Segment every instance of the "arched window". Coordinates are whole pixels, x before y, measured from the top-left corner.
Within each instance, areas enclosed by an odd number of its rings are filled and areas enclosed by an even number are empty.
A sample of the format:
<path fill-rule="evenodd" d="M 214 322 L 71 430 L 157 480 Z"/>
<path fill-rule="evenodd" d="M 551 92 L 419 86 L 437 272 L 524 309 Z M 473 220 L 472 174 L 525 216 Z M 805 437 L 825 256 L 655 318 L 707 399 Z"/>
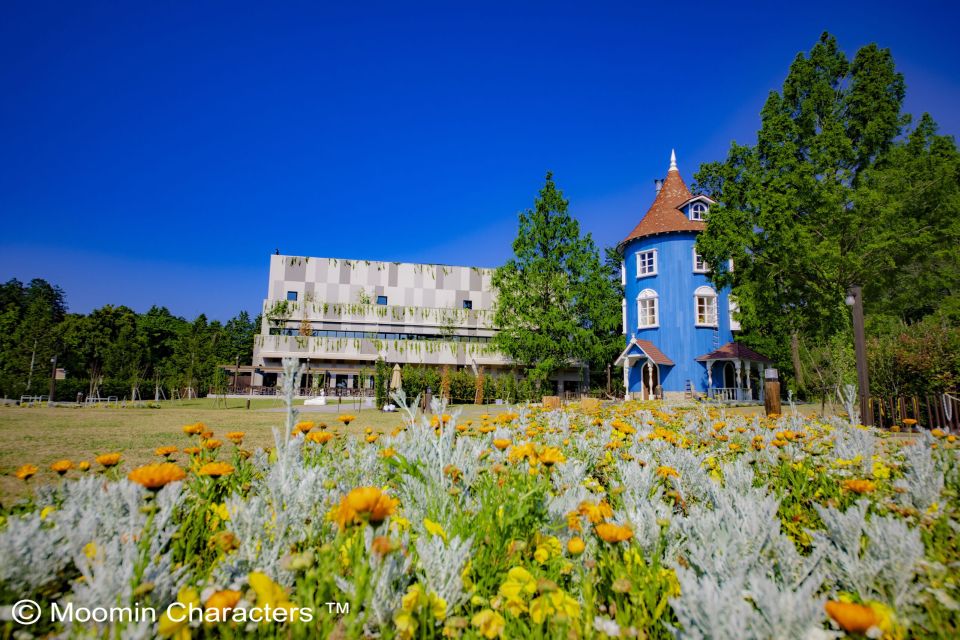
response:
<path fill-rule="evenodd" d="M 637 297 L 638 328 L 646 328 L 657 327 L 659 323 L 658 306 L 658 295 L 653 289 L 644 289 Z"/>
<path fill-rule="evenodd" d="M 702 221 L 707 213 L 708 209 L 707 205 L 701 202 L 696 202 L 691 205 L 689 210 L 690 214 L 690 219 L 696 221 Z"/>
<path fill-rule="evenodd" d="M 696 326 L 717 327 L 717 294 L 713 289 L 707 286 L 700 286 L 694 293 Z"/>

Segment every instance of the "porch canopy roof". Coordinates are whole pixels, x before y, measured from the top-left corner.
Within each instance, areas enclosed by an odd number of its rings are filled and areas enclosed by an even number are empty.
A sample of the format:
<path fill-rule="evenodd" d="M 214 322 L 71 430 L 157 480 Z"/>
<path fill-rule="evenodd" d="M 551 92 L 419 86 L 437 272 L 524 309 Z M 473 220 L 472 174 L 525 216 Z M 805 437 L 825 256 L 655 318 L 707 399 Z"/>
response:
<path fill-rule="evenodd" d="M 617 359 L 615 363 L 616 366 L 623 366 L 628 356 L 635 355 L 642 355 L 659 365 L 666 366 L 673 366 L 675 363 L 664 354 L 650 341 L 634 338 L 627 346 Z"/>
<path fill-rule="evenodd" d="M 754 351 L 743 345 L 736 342 L 729 342 L 712 352 L 695 358 L 700 362 L 705 362 L 725 360 L 736 360 L 757 362 L 764 363 L 772 363 L 772 360 Z"/>

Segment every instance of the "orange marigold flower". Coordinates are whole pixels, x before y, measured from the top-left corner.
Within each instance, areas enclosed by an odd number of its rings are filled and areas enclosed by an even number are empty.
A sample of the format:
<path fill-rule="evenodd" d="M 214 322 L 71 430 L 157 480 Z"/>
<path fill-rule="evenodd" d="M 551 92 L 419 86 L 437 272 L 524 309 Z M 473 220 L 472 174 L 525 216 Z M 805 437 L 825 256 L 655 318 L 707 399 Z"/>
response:
<path fill-rule="evenodd" d="M 200 475 L 204 475 L 214 477 L 219 477 L 229 475 L 233 473 L 235 469 L 232 465 L 224 462 L 211 462 L 203 465 L 197 472 Z"/>
<path fill-rule="evenodd" d="M 312 430 L 316 425 L 313 421 L 300 421 L 295 426 L 295 430 L 301 433 L 306 433 Z"/>
<path fill-rule="evenodd" d="M 183 449 L 184 453 L 189 455 L 194 456 L 200 453 L 201 449 L 198 447 L 192 446 L 194 447 L 187 447 Z"/>
<path fill-rule="evenodd" d="M 62 476 L 66 474 L 74 466 L 71 460 L 63 459 L 52 463 L 50 468 L 57 473 Z"/>
<path fill-rule="evenodd" d="M 241 445 L 245 436 L 245 432 L 239 431 L 233 431 L 225 434 L 225 437 L 236 445 Z"/>
<path fill-rule="evenodd" d="M 115 452 L 113 453 L 109 453 L 98 455 L 96 458 L 96 462 L 106 468 L 117 466 L 121 460 L 121 454 Z"/>
<path fill-rule="evenodd" d="M 665 478 L 670 477 L 679 477 L 679 472 L 675 469 L 668 466 L 662 465 L 657 468 L 656 474 L 660 476 Z"/>
<path fill-rule="evenodd" d="M 908 426 L 912 426 L 917 424 L 917 419 L 905 418 L 903 421 L 904 425 Z"/>
<path fill-rule="evenodd" d="M 579 514 L 587 517 L 592 524 L 598 524 L 613 516 L 612 508 L 606 500 L 602 500 L 598 503 L 593 503 L 589 501 L 582 501 L 578 509 Z"/>
<path fill-rule="evenodd" d="M 609 523 L 600 523 L 595 526 L 595 531 L 600 538 L 606 542 L 611 543 L 616 543 L 628 540 L 633 537 L 633 531 L 627 527 Z"/>
<path fill-rule="evenodd" d="M 18 479 L 26 481 L 36 474 L 39 470 L 38 466 L 31 464 L 25 464 L 16 469 L 15 475 Z"/>
<path fill-rule="evenodd" d="M 875 483 L 869 480 L 859 479 L 849 479 L 851 480 L 846 480 L 842 483 L 842 487 L 846 490 L 861 494 L 865 494 L 874 491 L 876 487 Z"/>
<path fill-rule="evenodd" d="M 334 438 L 334 434 L 330 432 L 324 431 L 313 431 L 306 436 L 306 439 L 317 444 L 324 444 L 328 442 Z"/>
<path fill-rule="evenodd" d="M 240 591 L 232 590 L 222 590 L 214 593 L 208 598 L 205 604 L 206 608 L 226 612 L 236 607 L 242 595 Z"/>
<path fill-rule="evenodd" d="M 208 450 L 214 450 L 220 448 L 222 445 L 222 441 L 215 439 L 208 439 L 203 442 L 203 446 Z"/>
<path fill-rule="evenodd" d="M 399 501 L 390 497 L 378 488 L 374 487 L 360 487 L 352 490 L 342 499 L 336 513 L 335 518 L 340 528 L 346 528 L 349 524 L 368 522 L 372 525 L 377 526 L 394 513 Z"/>
<path fill-rule="evenodd" d="M 197 423 L 193 424 L 185 425 L 181 428 L 183 432 L 188 435 L 197 435 L 201 434 L 204 430 L 204 425 L 201 423 Z"/>
<path fill-rule="evenodd" d="M 357 418 L 357 417 L 349 414 L 344 414 L 337 417 L 338 420 L 342 422 L 345 426 L 349 426 L 348 425 Z"/>
<path fill-rule="evenodd" d="M 78 469 L 83 472 L 85 472 L 89 470 L 91 465 L 88 461 L 81 461 L 78 465 Z"/>
<path fill-rule="evenodd" d="M 157 490 L 170 483 L 183 480 L 186 476 L 185 471 L 178 465 L 171 463 L 157 463 L 139 467 L 135 469 L 128 474 L 128 479 L 151 490 Z"/>
<path fill-rule="evenodd" d="M 178 452 L 178 447 L 174 446 L 162 446 L 155 449 L 155 455 L 163 457 L 169 457 L 174 454 Z"/>
<path fill-rule="evenodd" d="M 873 627 L 880 625 L 881 619 L 877 612 L 868 606 L 852 603 L 836 601 L 828 601 L 825 605 L 826 612 L 843 630 L 849 633 L 864 634 Z"/>
<path fill-rule="evenodd" d="M 568 552 L 572 555 L 579 555 L 583 552 L 585 548 L 585 544 L 582 538 L 575 536 L 570 539 L 567 544 L 567 548 Z"/>

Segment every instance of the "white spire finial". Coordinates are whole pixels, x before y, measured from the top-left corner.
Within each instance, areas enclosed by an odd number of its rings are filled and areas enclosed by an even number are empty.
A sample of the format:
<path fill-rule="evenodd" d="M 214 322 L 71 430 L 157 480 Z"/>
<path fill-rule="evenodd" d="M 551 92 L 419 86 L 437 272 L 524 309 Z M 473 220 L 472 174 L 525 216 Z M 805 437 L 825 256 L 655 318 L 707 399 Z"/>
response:
<path fill-rule="evenodd" d="M 676 156 L 675 151 L 673 148 L 671 151 L 670 164 L 669 171 L 679 171 L 676 163 Z"/>

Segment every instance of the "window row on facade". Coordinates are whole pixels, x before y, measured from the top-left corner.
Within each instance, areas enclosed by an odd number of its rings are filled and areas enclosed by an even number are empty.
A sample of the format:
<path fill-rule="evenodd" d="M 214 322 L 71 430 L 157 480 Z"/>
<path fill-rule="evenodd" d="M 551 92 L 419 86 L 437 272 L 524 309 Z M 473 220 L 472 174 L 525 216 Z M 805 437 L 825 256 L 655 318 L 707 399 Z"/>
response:
<path fill-rule="evenodd" d="M 378 295 L 376 298 L 376 304 L 382 306 L 388 306 L 389 303 L 387 295 Z M 289 301 L 298 301 L 298 292 L 291 290 L 287 292 L 286 299 Z M 462 309 L 469 310 L 473 310 L 472 300 L 462 300 Z"/>
<path fill-rule="evenodd" d="M 718 296 L 712 288 L 703 285 L 694 291 L 695 319 L 696 326 L 711 327 L 718 327 Z M 644 289 L 637 297 L 637 329 L 658 328 L 660 323 L 659 297 L 656 291 L 652 289 Z M 627 315 L 626 300 L 623 300 L 623 319 L 624 333 L 627 333 Z"/>
<path fill-rule="evenodd" d="M 641 278 L 650 277 L 658 275 L 658 249 L 648 249 L 650 250 L 641 251 L 636 254 L 636 277 Z M 701 255 L 694 249 L 692 253 L 692 269 L 694 273 L 700 273 L 705 274 L 709 272 L 709 266 Z M 621 284 L 626 285 L 626 265 L 622 262 L 621 269 Z"/>

